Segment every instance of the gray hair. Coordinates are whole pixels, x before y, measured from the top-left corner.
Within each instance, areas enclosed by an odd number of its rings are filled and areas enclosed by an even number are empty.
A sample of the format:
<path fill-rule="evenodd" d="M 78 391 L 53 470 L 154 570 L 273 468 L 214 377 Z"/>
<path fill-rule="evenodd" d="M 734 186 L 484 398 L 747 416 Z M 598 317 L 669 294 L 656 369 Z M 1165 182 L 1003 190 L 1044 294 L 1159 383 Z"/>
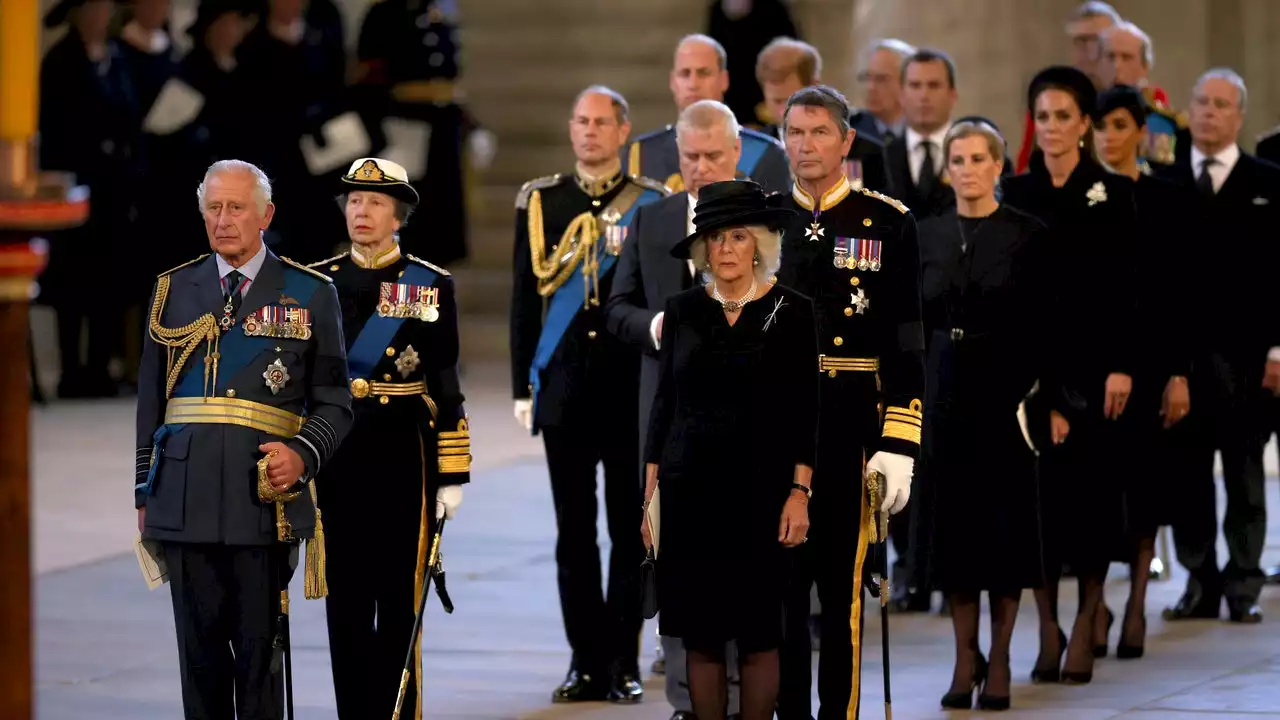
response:
<path fill-rule="evenodd" d="M 1090 19 L 1097 17 L 1105 17 L 1110 19 L 1114 25 L 1122 22 L 1121 16 L 1109 3 L 1093 0 L 1082 4 L 1072 14 L 1071 20 L 1076 21 Z"/>
<path fill-rule="evenodd" d="M 783 231 L 771 231 L 765 225 L 751 225 L 746 228 L 755 239 L 757 262 L 753 264 L 753 272 L 759 284 L 768 284 L 780 266 Z M 689 256 L 706 281 L 712 281 L 706 235 L 701 235 L 690 243 Z"/>
<path fill-rule="evenodd" d="M 713 100 L 701 100 L 690 105 L 682 111 L 676 125 L 677 146 L 681 145 L 681 140 L 685 133 L 695 130 L 708 131 L 718 126 L 723 129 L 726 138 L 731 144 L 738 139 L 741 128 L 732 110 L 723 103 Z"/>
<path fill-rule="evenodd" d="M 874 41 L 864 52 L 862 60 L 864 66 L 868 64 L 872 55 L 881 50 L 892 52 L 898 57 L 899 65 L 917 51 L 916 47 L 902 40 L 894 38 L 882 38 Z"/>
<path fill-rule="evenodd" d="M 1205 82 L 1212 79 L 1219 79 L 1224 80 L 1235 86 L 1239 94 L 1239 109 L 1243 114 L 1247 107 L 1247 87 L 1242 77 L 1232 69 L 1227 67 L 1215 67 L 1207 71 L 1200 76 L 1193 87 L 1193 92 L 1198 89 Z"/>
<path fill-rule="evenodd" d="M 255 187 L 253 193 L 253 198 L 257 209 L 260 214 L 265 214 L 268 206 L 272 201 L 272 187 L 271 182 L 265 173 L 256 165 L 237 159 L 228 159 L 215 162 L 207 170 L 204 177 L 197 190 L 199 208 L 202 214 L 205 209 L 206 186 L 212 177 L 217 174 L 235 172 L 244 172 L 252 175 L 255 180 Z"/>
<path fill-rule="evenodd" d="M 393 217 L 403 225 L 407 222 L 415 209 L 413 205 L 397 198 L 389 196 L 393 203 Z M 350 192 L 337 195 L 335 199 L 339 210 L 344 213 L 349 198 Z M 370 189 L 365 192 L 378 192 L 380 191 Z"/>
<path fill-rule="evenodd" d="M 622 94 L 607 86 L 598 84 L 589 86 L 578 94 L 574 103 L 575 107 L 585 96 L 595 94 L 602 95 L 610 99 L 619 125 L 629 122 L 629 104 Z"/>
<path fill-rule="evenodd" d="M 1114 33 L 1123 33 L 1131 35 L 1140 40 L 1142 49 L 1142 57 L 1144 65 L 1148 69 L 1154 66 L 1154 54 L 1153 43 L 1148 35 L 1134 23 L 1127 21 L 1121 21 L 1102 32 L 1100 38 L 1105 45 Z"/>
<path fill-rule="evenodd" d="M 699 33 L 687 35 L 682 38 L 677 45 L 677 51 L 687 43 L 695 42 L 707 45 L 712 48 L 717 57 L 718 65 L 718 70 L 726 70 L 727 66 L 727 52 L 721 43 L 708 35 Z"/>
<path fill-rule="evenodd" d="M 796 106 L 823 108 L 827 110 L 835 123 L 841 136 L 846 136 L 850 128 L 849 119 L 850 112 L 848 102 L 840 92 L 828 86 L 822 85 L 815 85 L 800 89 L 789 99 L 783 117 L 784 127 L 790 110 Z"/>

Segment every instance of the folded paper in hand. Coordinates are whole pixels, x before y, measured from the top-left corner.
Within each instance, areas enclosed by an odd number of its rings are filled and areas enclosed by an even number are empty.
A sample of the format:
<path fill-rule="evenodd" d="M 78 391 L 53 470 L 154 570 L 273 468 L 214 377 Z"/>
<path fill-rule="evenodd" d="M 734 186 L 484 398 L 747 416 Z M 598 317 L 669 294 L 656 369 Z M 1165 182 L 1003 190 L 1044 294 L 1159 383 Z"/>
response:
<path fill-rule="evenodd" d="M 415 182 L 424 178 L 427 171 L 427 158 L 432 128 L 428 122 L 397 118 L 387 118 L 383 123 L 383 129 L 386 136 L 387 146 L 382 153 L 383 156 L 403 166 L 410 181 Z"/>
<path fill-rule="evenodd" d="M 646 519 L 648 523 L 651 537 L 654 557 L 658 556 L 659 547 L 660 525 L 661 510 L 660 505 L 660 486 L 655 488 L 646 511 Z"/>
<path fill-rule="evenodd" d="M 301 138 L 300 146 L 310 173 L 314 176 L 322 176 L 341 168 L 345 168 L 353 161 L 368 154 L 371 144 L 369 136 L 359 115 L 353 111 L 341 114 L 323 125 L 320 132 L 324 139 L 325 147 L 321 148 L 309 133 Z"/>
<path fill-rule="evenodd" d="M 135 540 L 135 550 L 143 577 L 150 591 L 155 589 L 168 581 L 166 565 L 158 542 L 154 540 L 144 540 L 139 533 Z"/>
<path fill-rule="evenodd" d="M 196 119 L 203 108 L 205 100 L 203 95 L 186 83 L 175 77 L 165 83 L 145 119 L 143 128 L 146 132 L 157 135 L 169 135 L 188 125 Z"/>

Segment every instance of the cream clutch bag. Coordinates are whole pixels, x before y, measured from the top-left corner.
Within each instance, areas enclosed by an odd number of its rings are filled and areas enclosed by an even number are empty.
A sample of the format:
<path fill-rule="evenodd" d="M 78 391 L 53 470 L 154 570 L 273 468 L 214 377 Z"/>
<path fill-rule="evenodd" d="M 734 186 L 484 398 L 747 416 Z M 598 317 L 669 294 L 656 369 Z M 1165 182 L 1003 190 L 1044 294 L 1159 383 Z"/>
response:
<path fill-rule="evenodd" d="M 660 485 L 655 489 L 645 513 L 651 536 L 653 543 L 653 557 L 657 557 L 660 545 L 659 541 L 660 533 Z"/>

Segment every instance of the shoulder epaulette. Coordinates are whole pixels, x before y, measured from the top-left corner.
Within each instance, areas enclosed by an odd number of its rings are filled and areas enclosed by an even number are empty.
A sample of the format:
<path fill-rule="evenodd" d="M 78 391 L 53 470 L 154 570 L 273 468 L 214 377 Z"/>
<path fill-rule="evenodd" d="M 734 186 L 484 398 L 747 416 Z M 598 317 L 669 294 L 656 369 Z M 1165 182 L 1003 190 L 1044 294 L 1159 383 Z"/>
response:
<path fill-rule="evenodd" d="M 321 273 L 307 266 L 292 260 L 286 257 L 281 257 L 280 260 L 287 265 L 313 276 L 327 283 L 333 283 L 332 279 L 327 275 Z"/>
<path fill-rule="evenodd" d="M 635 138 L 633 143 L 638 144 L 645 141 L 662 136 L 672 131 L 674 127 L 671 123 L 661 128 L 656 129 L 640 135 Z"/>
<path fill-rule="evenodd" d="M 896 208 L 899 212 L 904 214 L 909 212 L 909 208 L 903 203 L 896 199 L 875 191 L 863 187 L 859 191 L 863 194 L 880 200 Z"/>
<path fill-rule="evenodd" d="M 350 252 L 348 251 L 327 259 L 306 265 L 310 268 L 317 268 L 321 266 L 333 263 L 349 256 Z"/>
<path fill-rule="evenodd" d="M 561 173 L 553 175 L 536 178 L 525 183 L 520 189 L 517 195 L 516 204 L 516 209 L 523 209 L 527 208 L 529 198 L 533 191 L 555 186 L 561 183 L 568 175 Z"/>
<path fill-rule="evenodd" d="M 450 273 L 445 269 L 432 263 L 419 258 L 410 254 L 405 254 L 406 259 L 412 262 L 419 264 L 439 273 L 442 276 L 450 276 Z"/>
<path fill-rule="evenodd" d="M 201 261 L 210 256 L 210 253 L 205 253 L 192 260 L 191 260 L 161 273 L 156 277 L 162 277 L 173 273 L 179 270 L 192 265 Z"/>
<path fill-rule="evenodd" d="M 769 135 L 757 130 L 749 128 L 741 128 L 741 135 L 745 138 L 752 138 L 761 141 L 766 142 L 779 147 L 783 147 L 782 142 L 777 138 Z"/>
<path fill-rule="evenodd" d="M 660 193 L 665 197 L 672 194 L 672 190 L 663 183 L 644 176 L 636 175 L 631 175 L 627 178 L 633 182 L 646 188 Z"/>

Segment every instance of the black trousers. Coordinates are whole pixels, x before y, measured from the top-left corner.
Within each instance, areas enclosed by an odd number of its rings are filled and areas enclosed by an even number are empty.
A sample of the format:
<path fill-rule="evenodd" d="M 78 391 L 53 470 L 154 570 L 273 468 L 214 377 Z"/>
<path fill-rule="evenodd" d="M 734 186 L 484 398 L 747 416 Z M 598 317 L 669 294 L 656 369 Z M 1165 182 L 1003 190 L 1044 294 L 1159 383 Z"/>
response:
<path fill-rule="evenodd" d="M 326 534 L 326 564 L 329 593 L 326 599 L 326 615 L 337 713 L 340 720 L 391 717 L 417 611 L 421 580 L 417 575 L 420 558 L 424 566 L 435 525 L 434 512 L 428 512 L 426 533 L 422 529 L 422 481 L 399 485 L 394 499 L 372 499 L 338 485 L 354 476 L 343 474 L 333 486 L 321 486 L 321 493 L 329 492 L 334 501 L 324 501 L 323 509 Z M 421 685 L 421 637 L 417 640 L 403 707 L 404 718 L 418 717 Z M 428 633 L 428 619 L 436 608 L 428 608 L 422 633 Z M 434 511 L 435 502 L 427 502 L 428 511 Z M 436 490 L 428 489 L 432 500 Z"/>
<path fill-rule="evenodd" d="M 558 534 L 556 552 L 559 591 L 566 634 L 573 653 L 573 665 L 580 673 L 602 675 L 610 669 L 637 673 L 642 619 L 640 609 L 639 569 L 645 555 L 640 530 L 643 496 L 635 481 L 640 466 L 632 433 L 612 432 L 609 423 L 601 422 L 590 428 L 542 427 L 555 509 Z M 596 496 L 597 464 L 604 465 L 606 514 L 611 542 L 607 589 L 602 595 L 602 574 L 597 536 L 598 506 Z"/>
<path fill-rule="evenodd" d="M 276 634 L 281 590 L 289 574 L 283 547 L 164 543 L 164 552 L 172 593 L 181 675 L 185 720 L 280 720 L 283 716 L 283 673 L 271 672 L 272 644 Z"/>
<path fill-rule="evenodd" d="M 1219 353 L 1200 364 L 1190 383 L 1193 410 L 1185 422 L 1187 441 L 1182 447 L 1185 476 L 1178 480 L 1184 491 L 1173 527 L 1177 559 L 1209 593 L 1222 592 L 1230 603 L 1255 604 L 1266 579 L 1259 565 L 1266 535 L 1266 518 L 1263 453 L 1268 431 L 1264 417 L 1268 404 L 1261 386 L 1260 361 L 1257 372 Z M 1216 550 L 1216 488 L 1213 471 L 1215 451 L 1221 451 L 1227 506 L 1222 528 L 1230 558 L 1220 572 Z"/>

